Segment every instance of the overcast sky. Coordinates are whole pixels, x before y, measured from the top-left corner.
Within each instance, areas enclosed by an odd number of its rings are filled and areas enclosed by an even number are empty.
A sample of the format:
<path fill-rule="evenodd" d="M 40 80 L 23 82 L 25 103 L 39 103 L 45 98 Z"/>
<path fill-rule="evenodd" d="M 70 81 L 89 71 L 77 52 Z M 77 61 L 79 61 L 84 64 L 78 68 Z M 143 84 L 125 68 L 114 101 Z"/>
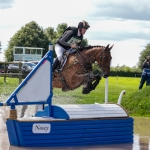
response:
<path fill-rule="evenodd" d="M 44 28 L 51 27 L 56 28 L 58 24 L 62 23 L 66 23 L 70 26 L 77 26 L 78 22 L 82 20 L 88 21 L 91 27 L 86 33 L 84 37 L 88 39 L 88 43 L 91 45 L 100 45 L 105 46 L 108 44 L 114 44 L 114 48 L 112 50 L 112 66 L 118 66 L 124 65 L 132 67 L 136 65 L 138 61 L 141 52 L 149 42 L 150 34 L 150 0 L 131 0 L 133 1 L 125 0 L 52 0 L 0 0 L 0 40 L 2 43 L 2 50 L 6 49 L 8 45 L 8 42 L 13 35 L 23 26 L 31 21 L 37 21 L 38 25 Z"/>

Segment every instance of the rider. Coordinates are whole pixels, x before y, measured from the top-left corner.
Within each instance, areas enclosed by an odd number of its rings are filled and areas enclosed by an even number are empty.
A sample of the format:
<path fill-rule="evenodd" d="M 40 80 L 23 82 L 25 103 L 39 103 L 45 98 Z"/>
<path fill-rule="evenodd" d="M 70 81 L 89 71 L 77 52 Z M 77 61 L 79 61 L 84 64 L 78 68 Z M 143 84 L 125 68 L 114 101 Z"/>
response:
<path fill-rule="evenodd" d="M 62 58 L 63 54 L 65 51 L 70 49 L 71 48 L 75 49 L 81 44 L 83 37 L 83 36 L 88 28 L 90 27 L 88 23 L 89 22 L 82 20 L 84 21 L 79 22 L 78 27 L 79 28 L 73 27 L 69 27 L 65 30 L 63 34 L 57 41 L 55 46 L 55 50 L 57 57 L 54 62 L 52 70 L 52 72 L 54 72 L 58 65 L 59 65 Z"/>

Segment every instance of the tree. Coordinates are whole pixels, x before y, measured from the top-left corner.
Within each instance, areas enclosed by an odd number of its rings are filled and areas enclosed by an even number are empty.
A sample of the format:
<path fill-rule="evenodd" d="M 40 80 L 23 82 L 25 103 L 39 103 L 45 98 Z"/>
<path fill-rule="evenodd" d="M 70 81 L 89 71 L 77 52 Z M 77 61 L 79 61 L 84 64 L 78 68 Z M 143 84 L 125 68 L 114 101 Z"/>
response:
<path fill-rule="evenodd" d="M 55 32 L 54 28 L 50 27 L 46 28 L 44 31 L 45 34 L 48 38 L 49 42 L 53 44 L 55 47 L 55 44 L 57 41 L 62 35 L 65 30 L 68 26 L 66 23 L 60 23 L 62 24 L 58 24 L 58 25 Z M 87 39 L 83 39 L 81 45 L 82 46 L 87 46 L 88 44 L 88 43 Z M 56 54 L 54 50 L 54 57 L 56 57 Z"/>
<path fill-rule="evenodd" d="M 135 77 L 137 75 L 141 74 L 141 70 L 135 66 L 131 68 L 128 66 L 124 65 L 120 66 L 118 65 L 115 67 L 111 67 L 110 70 L 111 74 L 110 72 L 111 76 L 122 76 L 131 77 Z"/>
<path fill-rule="evenodd" d="M 59 23 L 56 29 L 56 40 L 62 35 L 64 31 L 67 27 L 67 24 L 65 23 L 61 23 L 60 25 Z"/>
<path fill-rule="evenodd" d="M 88 46 L 88 40 L 87 39 L 83 39 L 81 43 L 81 46 Z"/>
<path fill-rule="evenodd" d="M 39 26 L 36 22 L 32 21 L 33 22 L 28 23 L 24 26 L 18 31 L 17 32 L 10 40 L 8 44 L 8 47 L 6 51 L 5 52 L 5 56 L 7 61 L 13 61 L 13 48 L 14 46 L 27 47 L 39 47 L 44 48 L 43 55 L 43 57 L 48 50 L 48 44 L 50 43 L 55 44 L 58 38 L 62 35 L 64 31 L 67 27 L 67 24 L 65 23 L 58 24 L 58 25 L 55 32 L 54 27 L 49 27 L 44 30 L 43 29 L 43 28 Z M 87 39 L 83 39 L 81 46 L 87 46 L 88 44 L 88 43 Z M 54 56 L 56 55 L 54 51 Z"/>
<path fill-rule="evenodd" d="M 49 27 L 45 29 L 44 32 L 44 33 L 47 37 L 49 41 L 49 43 L 53 43 L 52 44 L 56 42 L 56 31 L 54 31 L 54 28 L 50 27 Z"/>
<path fill-rule="evenodd" d="M 52 43 L 55 47 L 55 44 L 58 38 L 62 35 L 64 31 L 67 27 L 67 24 L 65 23 L 61 23 L 60 25 L 59 23 L 57 27 L 55 32 L 54 28 L 50 27 L 46 28 L 44 31 L 44 32 L 47 37 L 49 41 L 49 43 Z M 53 57 L 56 57 L 56 54 L 54 50 Z"/>
<path fill-rule="evenodd" d="M 27 47 L 39 47 L 44 48 L 43 54 L 44 56 L 48 49 L 49 40 L 48 42 L 48 37 L 45 35 L 43 30 L 42 27 L 39 26 L 36 22 L 32 21 L 33 22 L 28 23 L 24 26 L 18 31 L 17 32 L 10 40 L 8 44 L 8 48 L 5 52 L 5 56 L 8 62 L 9 61 L 13 61 L 13 48 L 14 46 Z"/>
<path fill-rule="evenodd" d="M 63 24 L 59 24 L 56 29 L 56 40 L 61 36 L 66 28 L 67 28 L 67 24 L 65 23 L 61 23 Z M 83 39 L 81 45 L 82 46 L 87 46 L 88 44 L 88 40 L 87 39 Z M 56 42 L 56 41 L 55 40 L 55 42 Z"/>
<path fill-rule="evenodd" d="M 147 45 L 144 50 L 140 53 L 140 55 L 138 63 L 138 67 L 142 69 L 142 65 L 144 61 L 147 57 L 148 56 L 150 56 L 150 43 L 148 44 Z"/>

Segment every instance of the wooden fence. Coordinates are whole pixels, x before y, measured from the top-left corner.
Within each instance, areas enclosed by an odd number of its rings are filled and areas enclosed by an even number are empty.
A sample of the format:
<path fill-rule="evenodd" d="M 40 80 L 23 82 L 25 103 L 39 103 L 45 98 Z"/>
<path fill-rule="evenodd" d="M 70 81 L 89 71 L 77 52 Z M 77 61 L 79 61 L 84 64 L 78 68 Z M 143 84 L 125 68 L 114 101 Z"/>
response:
<path fill-rule="evenodd" d="M 3 64 L 4 68 L 4 73 L 0 73 L 0 76 L 3 76 L 4 78 L 4 83 L 6 83 L 6 77 L 9 77 L 18 76 L 19 84 L 22 82 L 22 78 L 23 74 L 22 73 L 22 68 L 21 70 L 22 66 L 22 62 L 0 62 L 0 64 Z M 8 69 L 7 68 L 9 67 L 6 67 L 10 64 L 19 64 L 18 67 L 19 65 L 18 72 L 19 73 L 8 73 Z"/>

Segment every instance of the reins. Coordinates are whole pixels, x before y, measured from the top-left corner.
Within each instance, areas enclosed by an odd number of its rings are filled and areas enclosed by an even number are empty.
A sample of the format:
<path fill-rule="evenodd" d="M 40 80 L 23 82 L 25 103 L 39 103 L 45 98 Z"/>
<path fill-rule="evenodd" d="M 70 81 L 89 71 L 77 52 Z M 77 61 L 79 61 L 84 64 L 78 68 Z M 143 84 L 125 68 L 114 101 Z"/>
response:
<path fill-rule="evenodd" d="M 71 90 L 73 89 L 69 87 L 64 78 L 62 73 L 68 69 L 72 66 L 78 63 L 80 66 L 84 68 L 87 73 L 89 72 L 89 68 L 85 66 L 85 64 L 89 64 L 89 66 L 91 66 L 93 62 L 91 59 L 90 59 L 84 54 L 79 50 L 76 50 L 76 55 L 73 62 L 70 64 L 60 72 L 59 71 L 60 79 L 61 81 L 64 86 L 65 87 L 66 87 Z M 101 54 L 105 52 L 105 47 L 101 47 L 103 48 L 100 53 L 100 57 L 99 55 L 100 58 Z M 99 66 L 102 71 L 103 66 L 104 67 L 106 67 L 106 68 L 108 67 L 103 65 L 101 66 Z M 78 57 L 80 57 L 81 62 L 79 62 Z M 85 62 L 83 58 L 87 59 L 86 60 Z M 81 84 L 79 86 L 85 81 L 83 80 Z M 108 68 L 110 68 L 109 66 Z"/>
<path fill-rule="evenodd" d="M 110 66 L 107 66 L 103 65 L 101 66 L 100 67 L 101 71 L 103 69 L 101 68 L 106 68 L 110 69 Z M 103 49 L 101 52 L 105 53 Z M 100 52 L 100 54 L 101 54 L 101 53 Z M 103 72 L 104 72 L 104 71 L 103 70 Z"/>
<path fill-rule="evenodd" d="M 86 69 L 84 66 L 85 62 L 86 63 L 92 64 L 92 60 L 90 59 L 79 50 L 77 48 L 76 52 L 77 50 L 76 55 L 76 57 L 75 57 L 73 62 L 70 64 L 68 64 L 70 65 L 66 67 L 63 71 L 67 70 L 68 69 L 72 66 L 78 63 L 79 64 L 84 67 Z M 81 59 L 82 61 L 81 63 L 79 63 L 77 57 L 78 59 L 78 55 Z M 109 68 L 111 68 L 103 65 L 100 67 L 101 71 L 103 67 Z M 100 52 L 100 57 L 101 55 L 104 51 L 104 49 Z M 88 61 L 84 62 L 83 61 L 84 61 L 83 58 L 83 57 Z"/>
<path fill-rule="evenodd" d="M 82 53 L 81 52 L 80 50 L 77 50 L 77 55 L 78 53 L 80 57 L 81 55 L 85 58 L 87 59 L 85 60 L 89 60 L 85 62 L 88 63 L 89 61 L 89 64 L 92 64 L 92 60 L 90 59 Z M 110 69 L 110 66 L 107 66 L 103 65 L 98 67 L 102 70 L 102 68 L 106 68 L 107 70 L 107 68 Z M 103 52 L 104 53 L 105 53 L 105 49 L 104 49 L 100 52 L 99 56 L 100 54 L 99 58 Z M 87 70 L 84 66 L 83 64 L 85 63 L 82 61 L 84 63 L 80 64 L 82 63 L 78 63 L 82 66 Z M 83 60 L 82 56 L 81 59 Z M 106 48 L 106 47 L 105 46 L 105 48 Z M 104 71 L 103 70 L 103 72 L 104 72 Z"/>

